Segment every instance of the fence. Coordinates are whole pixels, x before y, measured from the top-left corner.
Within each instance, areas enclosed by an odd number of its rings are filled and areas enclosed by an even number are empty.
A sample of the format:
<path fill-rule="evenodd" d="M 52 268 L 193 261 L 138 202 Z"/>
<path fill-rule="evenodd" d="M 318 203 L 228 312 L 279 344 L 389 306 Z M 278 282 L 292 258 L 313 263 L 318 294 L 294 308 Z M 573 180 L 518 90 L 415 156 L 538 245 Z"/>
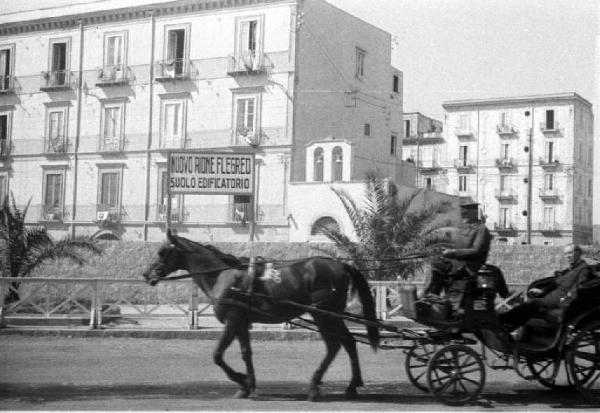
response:
<path fill-rule="evenodd" d="M 89 320 L 89 328 L 101 328 L 104 319 L 119 317 L 135 319 L 171 317 L 186 317 L 189 328 L 195 330 L 198 326 L 198 317 L 205 316 L 212 318 L 210 299 L 189 279 L 177 280 L 161 283 L 154 287 L 148 286 L 143 280 L 135 279 L 118 280 L 106 278 L 69 278 L 18 278 L 0 277 L 0 326 L 6 326 L 6 316 L 23 321 L 34 318 L 55 319 L 70 319 Z M 400 314 L 402 307 L 402 291 L 407 282 L 371 281 L 370 288 L 375 300 L 377 317 L 384 320 Z M 18 291 L 18 299 L 4 303 L 7 295 Z M 510 288 L 520 290 L 527 284 L 512 284 Z M 414 284 L 419 290 L 423 287 L 423 282 Z"/>

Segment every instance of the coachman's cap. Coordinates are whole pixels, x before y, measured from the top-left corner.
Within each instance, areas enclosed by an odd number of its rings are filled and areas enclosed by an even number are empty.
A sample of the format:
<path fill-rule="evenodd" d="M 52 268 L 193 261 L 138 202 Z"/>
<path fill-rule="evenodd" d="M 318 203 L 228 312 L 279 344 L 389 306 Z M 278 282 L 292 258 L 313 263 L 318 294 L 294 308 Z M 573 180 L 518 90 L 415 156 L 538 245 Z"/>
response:
<path fill-rule="evenodd" d="M 477 210 L 479 206 L 479 203 L 464 203 L 466 204 L 461 204 L 460 207 L 463 210 Z"/>

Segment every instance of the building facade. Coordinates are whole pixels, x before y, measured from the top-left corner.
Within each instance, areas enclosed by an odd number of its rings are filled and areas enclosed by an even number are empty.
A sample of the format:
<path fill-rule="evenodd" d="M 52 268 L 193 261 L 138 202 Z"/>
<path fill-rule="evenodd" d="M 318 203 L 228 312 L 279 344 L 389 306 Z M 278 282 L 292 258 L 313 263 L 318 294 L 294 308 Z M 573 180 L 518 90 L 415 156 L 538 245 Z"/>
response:
<path fill-rule="evenodd" d="M 402 159 L 415 165 L 416 173 L 415 187 L 435 190 L 444 187 L 443 180 L 445 179 L 444 170 L 442 167 L 441 155 L 445 141 L 443 133 L 443 122 L 426 116 L 418 112 L 404 113 L 403 125 L 404 129 L 402 143 Z"/>
<path fill-rule="evenodd" d="M 402 73 L 391 66 L 391 35 L 334 7 L 323 0 L 178 0 L 125 8 L 106 9 L 93 5 L 3 16 L 0 26 L 0 191 L 2 195 L 12 192 L 19 206 L 31 201 L 27 220 L 46 226 L 53 235 L 86 234 L 108 239 L 163 240 L 167 213 L 167 161 L 169 151 L 219 151 L 256 154 L 256 187 L 253 197 L 225 195 L 179 195 L 172 197 L 170 219 L 176 229 L 197 240 L 264 241 L 288 240 L 294 209 L 308 206 L 290 204 L 292 182 L 351 182 L 363 179 L 365 171 L 377 168 L 385 175 L 403 184 L 403 167 L 410 177 L 410 167 L 403 166 L 400 155 L 402 126 Z M 316 220 L 328 210 L 313 214 Z"/>
<path fill-rule="evenodd" d="M 450 194 L 470 197 L 480 203 L 489 228 L 494 231 L 496 242 L 560 245 L 572 242 L 590 244 L 592 240 L 593 170 L 593 118 L 591 103 L 574 93 L 480 100 L 451 101 L 443 104 L 446 114 L 444 129 L 446 145 L 442 155 L 447 172 L 447 186 L 444 190 Z"/>

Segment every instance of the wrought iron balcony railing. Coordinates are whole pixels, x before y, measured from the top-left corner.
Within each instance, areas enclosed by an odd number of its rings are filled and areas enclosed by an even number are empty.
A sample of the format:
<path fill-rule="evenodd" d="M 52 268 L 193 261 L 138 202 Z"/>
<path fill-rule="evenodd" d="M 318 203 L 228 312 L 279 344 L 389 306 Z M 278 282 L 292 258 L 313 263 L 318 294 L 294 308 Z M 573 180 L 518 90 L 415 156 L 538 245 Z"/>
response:
<path fill-rule="evenodd" d="M 70 89 L 75 87 L 75 82 L 76 78 L 71 71 L 67 70 L 55 70 L 53 71 L 42 72 L 40 90 L 45 91 L 59 90 Z"/>
<path fill-rule="evenodd" d="M 515 167 L 516 165 L 513 158 L 496 158 L 495 163 L 496 167 L 500 169 L 511 169 Z"/>
<path fill-rule="evenodd" d="M 511 189 L 501 189 L 499 188 L 495 190 L 495 196 L 498 200 L 502 201 L 503 200 L 516 200 L 517 198 L 517 194 L 515 190 Z"/>
<path fill-rule="evenodd" d="M 227 68 L 227 75 L 252 75 L 264 73 L 272 66 L 271 63 L 266 54 L 253 51 L 246 51 L 237 55 L 228 57 Z"/>
<path fill-rule="evenodd" d="M 559 223 L 555 222 L 538 222 L 536 227 L 538 231 L 547 232 L 556 232 L 560 230 L 561 229 L 561 225 Z"/>
<path fill-rule="evenodd" d="M 130 79 L 130 75 L 129 68 L 121 63 L 117 65 L 109 65 L 101 67 L 98 70 L 96 83 L 96 86 L 106 86 L 121 85 L 129 83 Z"/>
<path fill-rule="evenodd" d="M 116 206 L 105 204 L 97 204 L 96 213 L 96 222 L 102 225 L 106 225 L 120 222 L 122 217 L 122 210 L 120 206 Z"/>
<path fill-rule="evenodd" d="M 475 167 L 475 162 L 471 159 L 462 159 L 458 158 L 460 159 L 454 159 L 454 168 L 458 170 L 459 171 L 469 171 L 474 169 Z"/>
<path fill-rule="evenodd" d="M 103 137 L 101 136 L 99 140 L 99 151 L 104 153 L 119 152 L 123 152 L 126 141 L 124 137 Z"/>
<path fill-rule="evenodd" d="M 60 205 L 42 205 L 42 213 L 40 219 L 41 221 L 45 221 L 56 222 L 62 221 L 63 217 L 63 207 Z"/>
<path fill-rule="evenodd" d="M 560 199 L 560 196 L 558 190 L 556 189 L 539 188 L 539 197 L 543 200 L 551 201 Z"/>
<path fill-rule="evenodd" d="M 497 130 L 497 134 L 502 137 L 512 137 L 517 135 L 518 131 L 514 125 L 510 124 L 498 124 L 496 128 Z"/>
<path fill-rule="evenodd" d="M 154 69 L 154 77 L 156 81 L 162 82 L 172 80 L 183 80 L 190 79 L 191 75 L 191 62 L 189 59 L 180 58 L 174 59 L 164 60 L 156 62 Z"/>
<path fill-rule="evenodd" d="M 68 152 L 69 147 L 69 143 L 67 138 L 62 136 L 58 136 L 56 137 L 48 138 L 45 140 L 44 151 L 47 154 L 64 154 Z"/>
<path fill-rule="evenodd" d="M 456 127 L 455 130 L 455 134 L 459 140 L 469 140 L 474 138 L 474 132 L 472 128 L 470 127 Z"/>
<path fill-rule="evenodd" d="M 494 223 L 494 230 L 498 232 L 515 232 L 517 229 L 515 225 L 509 222 L 498 222 Z"/>
<path fill-rule="evenodd" d="M 551 169 L 556 168 L 561 165 L 559 160 L 555 158 L 549 159 L 546 157 L 540 157 L 539 160 L 539 164 L 542 168 L 547 169 Z"/>
<path fill-rule="evenodd" d="M 540 125 L 540 131 L 543 133 L 555 134 L 560 132 L 561 131 L 560 127 L 559 122 L 555 121 L 553 122 L 541 122 Z"/>

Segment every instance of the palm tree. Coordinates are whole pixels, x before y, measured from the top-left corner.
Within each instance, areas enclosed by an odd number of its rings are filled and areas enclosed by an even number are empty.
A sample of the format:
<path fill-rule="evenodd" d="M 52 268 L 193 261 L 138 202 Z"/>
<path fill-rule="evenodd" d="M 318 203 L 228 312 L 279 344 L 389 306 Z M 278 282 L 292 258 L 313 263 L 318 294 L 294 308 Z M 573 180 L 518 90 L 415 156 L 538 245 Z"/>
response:
<path fill-rule="evenodd" d="M 26 277 L 36 268 L 46 261 L 59 258 L 67 258 L 81 265 L 86 262 L 81 255 L 82 250 L 90 251 L 96 254 L 100 254 L 102 250 L 94 240 L 86 236 L 67 237 L 57 241 L 52 240 L 45 227 L 29 227 L 25 225 L 25 219 L 31 199 L 22 211 L 16 205 L 13 195 L 11 204 L 7 195 L 0 206 L 0 275 L 4 277 Z M 19 300 L 18 290 L 19 282 L 13 282 L 5 298 L 6 303 L 14 302 Z"/>
<path fill-rule="evenodd" d="M 361 209 L 348 193 L 341 189 L 331 188 L 340 200 L 351 221 L 357 240 L 355 241 L 335 227 L 320 227 L 321 232 L 334 243 L 334 248 L 318 247 L 319 249 L 335 256 L 348 258 L 371 279 L 380 280 L 391 280 L 411 278 L 417 270 L 421 269 L 424 263 L 420 258 L 434 253 L 442 244 L 443 238 L 437 230 L 448 225 L 448 222 L 435 222 L 440 213 L 446 212 L 451 204 L 447 201 L 415 208 L 414 202 L 422 190 L 416 190 L 403 199 L 399 198 L 397 185 L 382 178 L 374 172 L 368 172 L 365 186 L 365 205 Z"/>

